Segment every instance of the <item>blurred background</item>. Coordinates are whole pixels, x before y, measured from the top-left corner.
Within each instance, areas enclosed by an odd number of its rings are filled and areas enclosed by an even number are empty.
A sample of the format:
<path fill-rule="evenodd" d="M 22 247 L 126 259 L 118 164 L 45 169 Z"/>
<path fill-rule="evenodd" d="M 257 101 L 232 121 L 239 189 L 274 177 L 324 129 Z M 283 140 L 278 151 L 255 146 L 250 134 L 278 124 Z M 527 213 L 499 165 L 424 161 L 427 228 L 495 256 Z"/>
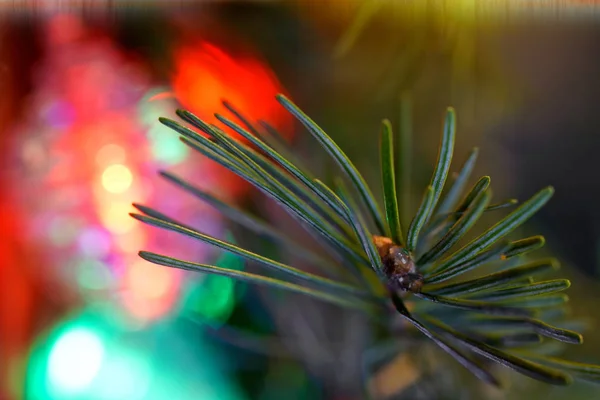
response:
<path fill-rule="evenodd" d="M 588 324 L 585 346 L 570 350 L 575 358 L 600 362 L 600 339 L 595 335 L 600 297 L 600 196 L 599 170 L 600 24 L 596 7 L 583 1 L 525 8 L 520 1 L 487 6 L 468 0 L 420 2 L 340 0 L 334 1 L 280 1 L 272 0 L 169 3 L 107 2 L 0 2 L 0 399 L 152 399 L 242 400 L 247 399 L 360 399 L 361 356 L 371 334 L 362 318 L 297 297 L 270 293 L 221 277 L 200 275 L 154 266 L 138 258 L 140 248 L 236 269 L 250 268 L 241 259 L 175 235 L 143 226 L 129 217 L 132 201 L 150 205 L 217 237 L 238 241 L 269 255 L 282 250 L 246 234 L 214 210 L 159 178 L 158 170 L 170 170 L 222 198 L 253 211 L 285 229 L 287 219 L 242 181 L 186 147 L 156 120 L 181 106 L 214 123 L 213 112 L 223 112 L 221 100 L 226 98 L 252 120 L 266 119 L 294 143 L 294 150 L 316 169 L 328 167 L 326 158 L 314 153 L 314 144 L 272 97 L 278 92 L 290 96 L 337 141 L 371 182 L 378 182 L 378 129 L 382 117 L 399 124 L 401 99 L 411 96 L 413 120 L 412 160 L 413 212 L 435 160 L 444 107 L 454 105 L 459 117 L 454 170 L 474 145 L 482 150 L 476 174 L 491 174 L 496 196 L 523 200 L 548 184 L 556 187 L 554 200 L 526 227 L 526 233 L 546 235 L 546 251 L 557 256 L 576 290 L 569 291 L 574 315 Z M 595 387 L 585 386 L 561 389 L 515 379 L 504 398 L 592 399 Z M 378 398 L 394 398 L 420 372 L 400 358 L 370 382 Z M 440 382 L 448 389 L 445 396 L 425 394 L 411 398 L 477 398 L 474 379 L 452 376 Z M 332 314 L 340 324 L 326 323 Z"/>

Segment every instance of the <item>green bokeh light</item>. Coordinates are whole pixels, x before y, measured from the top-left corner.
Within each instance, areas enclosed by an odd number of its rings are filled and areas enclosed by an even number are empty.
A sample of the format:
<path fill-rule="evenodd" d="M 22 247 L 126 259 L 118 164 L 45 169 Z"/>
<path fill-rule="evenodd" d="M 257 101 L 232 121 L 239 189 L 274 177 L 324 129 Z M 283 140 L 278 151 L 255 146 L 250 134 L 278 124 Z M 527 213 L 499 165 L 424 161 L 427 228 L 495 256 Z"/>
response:
<path fill-rule="evenodd" d="M 197 340 L 199 332 L 186 330 L 173 321 L 164 321 L 142 330 L 127 330 L 113 319 L 108 309 L 94 307 L 74 316 L 58 325 L 38 339 L 29 358 L 23 399 L 40 400 L 160 400 L 168 399 L 187 400 L 244 400 L 245 398 L 217 366 L 220 361 L 220 354 L 201 340 Z"/>
<path fill-rule="evenodd" d="M 147 134 L 150 141 L 153 157 L 158 161 L 170 165 L 178 164 L 184 160 L 188 154 L 188 148 L 182 144 L 176 135 L 173 135 L 169 129 L 163 126 L 156 120 L 148 130 Z"/>
<path fill-rule="evenodd" d="M 236 298 L 235 291 L 236 285 L 240 285 L 234 279 L 223 276 L 207 274 L 201 284 L 196 286 L 191 289 L 185 301 L 185 306 L 189 309 L 212 323 L 224 323 L 230 316 L 235 306 Z M 239 257 L 230 253 L 223 253 L 214 264 L 225 268 L 236 270 L 242 270 L 245 262 Z"/>
<path fill-rule="evenodd" d="M 43 400 L 48 399 L 83 399 L 85 391 L 91 385 L 101 369 L 106 355 L 106 347 L 105 336 L 97 322 L 87 316 L 82 316 L 77 319 L 58 326 L 42 337 L 34 347 L 28 363 L 25 393 L 27 399 Z"/>
<path fill-rule="evenodd" d="M 145 399 L 152 377 L 152 369 L 150 364 L 141 354 L 121 345 L 115 325 L 95 314 L 83 314 L 57 327 L 40 340 L 35 347 L 29 361 L 26 386 L 26 398 L 38 400 L 52 399 L 71 400 L 118 400 L 122 399 L 135 400 Z"/>
<path fill-rule="evenodd" d="M 165 88 L 155 88 L 147 92 L 139 103 L 138 116 L 139 120 L 145 125 L 153 156 L 156 161 L 169 165 L 177 164 L 185 160 L 189 152 L 187 147 L 181 144 L 177 135 L 173 135 L 172 131 L 158 122 L 159 117 L 171 114 L 174 106 L 168 99 L 158 99 L 153 97 L 169 91 Z"/>

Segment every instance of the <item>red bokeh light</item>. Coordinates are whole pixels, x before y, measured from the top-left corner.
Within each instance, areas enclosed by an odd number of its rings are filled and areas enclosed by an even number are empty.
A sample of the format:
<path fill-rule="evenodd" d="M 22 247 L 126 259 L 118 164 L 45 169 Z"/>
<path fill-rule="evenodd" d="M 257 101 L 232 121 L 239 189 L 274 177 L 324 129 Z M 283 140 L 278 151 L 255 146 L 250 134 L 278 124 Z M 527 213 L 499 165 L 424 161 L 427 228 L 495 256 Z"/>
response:
<path fill-rule="evenodd" d="M 254 123 L 259 120 L 265 120 L 289 138 L 292 124 L 292 118 L 275 99 L 276 94 L 283 92 L 281 85 L 269 67 L 256 57 L 245 54 L 235 56 L 206 41 L 201 40 L 180 46 L 174 53 L 174 69 L 172 79 L 172 85 L 175 97 L 183 107 L 209 123 L 215 124 L 237 139 L 241 137 L 218 121 L 213 114 L 220 113 L 239 123 L 222 104 L 222 100 L 227 100 L 248 119 Z M 222 181 L 234 198 L 244 195 L 249 187 L 248 183 L 237 177 L 222 167 L 215 165 L 220 177 L 228 177 Z"/>
<path fill-rule="evenodd" d="M 268 66 L 257 58 L 246 55 L 234 56 L 212 44 L 204 41 L 182 46 L 175 51 L 175 65 L 172 83 L 176 98 L 184 107 L 208 122 L 218 124 L 213 114 L 217 112 L 229 117 L 230 113 L 222 106 L 222 100 L 227 100 L 252 121 L 265 120 L 285 134 L 290 135 L 291 117 L 275 100 L 275 95 L 283 91 L 279 82 Z"/>

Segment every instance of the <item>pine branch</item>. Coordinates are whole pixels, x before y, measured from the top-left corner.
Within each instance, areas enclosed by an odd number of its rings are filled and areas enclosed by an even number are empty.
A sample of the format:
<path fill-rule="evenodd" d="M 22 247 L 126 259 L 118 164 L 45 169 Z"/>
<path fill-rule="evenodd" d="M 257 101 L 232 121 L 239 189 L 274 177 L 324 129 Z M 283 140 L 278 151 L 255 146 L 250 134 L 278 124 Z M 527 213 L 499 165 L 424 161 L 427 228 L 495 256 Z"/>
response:
<path fill-rule="evenodd" d="M 382 199 L 376 199 L 365 179 L 338 145 L 288 98 L 280 95 L 276 99 L 303 125 L 339 166 L 352 185 L 349 191 L 340 176 L 335 177 L 335 187 L 329 187 L 302 166 L 285 140 L 264 121 L 256 126 L 228 102 L 223 104 L 242 125 L 217 114 L 218 119 L 241 136 L 247 143 L 235 141 L 218 127 L 208 124 L 189 112 L 180 110 L 178 116 L 204 134 L 162 117 L 161 122 L 180 135 L 183 142 L 246 180 L 279 205 L 322 244 L 325 256 L 307 250 L 264 221 L 224 202 L 167 172 L 161 172 L 162 176 L 178 187 L 211 205 L 227 217 L 282 246 L 288 251 L 328 271 L 329 256 L 334 255 L 364 284 L 355 285 L 303 271 L 210 236 L 147 207 L 135 205 L 143 214 L 132 214 L 135 218 L 149 225 L 183 234 L 241 256 L 266 267 L 265 274 L 255 274 L 181 260 L 148 252 L 140 252 L 141 257 L 158 265 L 220 275 L 305 295 L 318 300 L 366 312 L 378 321 L 395 319 L 398 315 L 484 382 L 496 385 L 501 384 L 480 361 L 482 357 L 537 380 L 558 385 L 568 384 L 574 379 L 599 383 L 600 367 L 548 357 L 544 352 L 555 351 L 550 342 L 539 343 L 542 337 L 569 344 L 582 344 L 582 337 L 578 332 L 562 328 L 574 322 L 564 321 L 568 297 L 563 293 L 571 284 L 565 279 L 535 280 L 557 269 L 559 265 L 551 259 L 521 263 L 522 256 L 541 248 L 545 242 L 541 235 L 517 240 L 506 238 L 548 202 L 554 191 L 551 187 L 545 188 L 475 238 L 467 238 L 484 213 L 515 206 L 516 199 L 493 203 L 489 177 L 482 177 L 467 191 L 479 150 L 473 149 L 448 189 L 444 191 L 451 166 L 456 132 L 456 118 L 453 108 L 447 109 L 438 157 L 431 180 L 415 215 L 407 215 L 410 149 L 406 147 L 412 134 L 409 102 L 403 97 L 403 117 L 399 136 L 394 137 L 390 121 L 383 120 L 380 138 Z M 378 288 L 367 282 L 363 272 L 371 270 L 379 279 Z M 289 282 L 268 276 L 270 270 L 295 282 Z M 405 233 L 401 221 L 411 221 Z M 378 206 L 383 199 L 384 213 Z M 358 201 L 351 196 L 358 192 Z M 361 212 L 364 205 L 369 213 Z"/>

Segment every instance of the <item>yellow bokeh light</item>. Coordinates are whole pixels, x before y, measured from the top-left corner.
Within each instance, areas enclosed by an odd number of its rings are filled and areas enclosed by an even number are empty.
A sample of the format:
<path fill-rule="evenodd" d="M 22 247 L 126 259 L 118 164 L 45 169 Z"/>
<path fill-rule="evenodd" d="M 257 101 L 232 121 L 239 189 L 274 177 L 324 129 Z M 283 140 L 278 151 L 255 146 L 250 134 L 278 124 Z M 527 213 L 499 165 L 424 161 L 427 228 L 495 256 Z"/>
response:
<path fill-rule="evenodd" d="M 113 164 L 106 168 L 102 174 L 102 185 L 107 192 L 114 193 L 122 193 L 126 191 L 131 185 L 133 180 L 133 176 L 130 170 L 125 165 L 119 164 Z"/>
<path fill-rule="evenodd" d="M 100 217 L 104 226 L 113 233 L 120 234 L 126 233 L 132 229 L 136 222 L 128 213 L 132 211 L 131 204 L 127 201 L 120 201 L 118 202 L 107 202 L 103 204 L 100 209 Z"/>

